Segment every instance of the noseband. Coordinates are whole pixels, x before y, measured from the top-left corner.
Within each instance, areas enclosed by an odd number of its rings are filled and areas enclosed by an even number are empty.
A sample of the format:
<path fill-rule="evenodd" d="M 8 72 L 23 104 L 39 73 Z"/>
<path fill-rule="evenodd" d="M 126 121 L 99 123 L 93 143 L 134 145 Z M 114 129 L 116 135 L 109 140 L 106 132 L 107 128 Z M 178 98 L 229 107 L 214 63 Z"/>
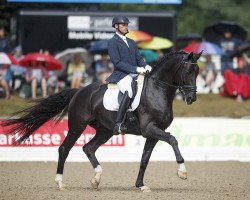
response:
<path fill-rule="evenodd" d="M 164 87 L 169 86 L 179 90 L 181 94 L 183 94 L 186 98 L 186 95 L 192 92 L 196 92 L 197 86 L 187 85 L 180 85 L 181 80 L 180 82 L 179 80 L 179 84 L 177 86 L 164 81 L 158 80 L 150 76 L 149 78 L 150 78 L 160 86 Z M 173 79 L 173 81 L 177 73 L 183 64 L 185 65 L 188 64 L 192 65 L 196 65 L 198 63 L 188 62 L 187 62 L 183 60 L 180 64 L 176 70 L 174 74 Z M 182 79 L 182 76 L 181 77 Z"/>

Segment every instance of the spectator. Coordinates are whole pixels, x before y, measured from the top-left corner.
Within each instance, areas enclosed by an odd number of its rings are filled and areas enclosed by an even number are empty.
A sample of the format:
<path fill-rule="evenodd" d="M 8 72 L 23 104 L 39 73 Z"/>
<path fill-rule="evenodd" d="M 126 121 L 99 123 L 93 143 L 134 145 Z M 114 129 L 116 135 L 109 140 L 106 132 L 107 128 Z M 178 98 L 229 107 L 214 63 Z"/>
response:
<path fill-rule="evenodd" d="M 109 59 L 108 60 L 108 55 L 106 54 L 102 54 L 101 57 L 101 59 L 96 61 L 95 68 L 95 70 L 97 74 L 98 80 L 102 82 L 102 83 L 106 83 L 106 80 L 110 75 L 113 70 L 113 66 Z"/>
<path fill-rule="evenodd" d="M 250 76 L 250 58 L 246 55 L 248 54 L 243 54 L 243 56 L 241 57 L 243 57 L 245 61 L 245 65 L 244 72 L 245 73 Z"/>
<path fill-rule="evenodd" d="M 10 92 L 9 83 L 11 79 L 12 73 L 9 65 L 5 64 L 4 64 L 0 66 L 0 85 L 3 89 L 5 93 L 5 99 L 10 99 Z"/>
<path fill-rule="evenodd" d="M 238 57 L 237 60 L 237 67 L 235 70 L 234 68 L 234 72 L 237 74 L 242 74 L 240 73 L 247 74 L 247 62 L 245 58 L 243 57 Z"/>
<path fill-rule="evenodd" d="M 210 87 L 210 92 L 211 90 L 211 86 L 215 79 L 216 74 L 215 63 L 211 60 L 211 56 L 209 55 L 205 55 L 205 60 L 204 67 L 201 71 L 201 74 L 205 81 L 205 87 Z"/>
<path fill-rule="evenodd" d="M 0 52 L 10 53 L 11 51 L 9 40 L 7 39 L 5 29 L 2 25 L 0 28 Z"/>
<path fill-rule="evenodd" d="M 73 58 L 73 61 L 69 63 L 69 65 L 67 71 L 67 79 L 70 83 L 71 88 L 80 88 L 80 85 L 82 80 L 83 74 L 84 73 L 86 72 L 86 67 L 84 63 L 81 60 L 80 54 L 75 54 Z"/>
<path fill-rule="evenodd" d="M 47 81 L 47 87 L 48 85 L 47 89 L 48 87 L 48 92 L 53 94 L 54 93 L 58 92 L 59 88 L 58 87 L 58 78 L 55 72 L 53 71 L 49 71 L 48 73 L 49 77 Z"/>
<path fill-rule="evenodd" d="M 25 74 L 26 68 L 22 67 L 18 65 L 11 65 L 11 70 L 13 71 L 12 82 L 12 86 L 11 84 L 12 90 L 18 89 L 16 90 L 19 90 L 25 81 Z M 23 58 L 21 46 L 17 46 L 14 50 L 13 57 L 18 61 L 22 59 Z M 19 80 L 20 81 L 20 85 L 16 88 L 16 80 Z"/>
<path fill-rule="evenodd" d="M 225 31 L 224 34 L 224 38 L 220 40 L 220 45 L 224 53 L 225 54 L 221 56 L 221 69 L 222 75 L 226 69 L 234 70 L 233 69 L 233 60 L 234 59 L 230 58 L 230 54 L 235 50 L 238 45 L 240 45 L 240 41 L 234 38 L 232 38 L 232 33 L 229 31 Z"/>
<path fill-rule="evenodd" d="M 26 82 L 31 84 L 32 98 L 32 99 L 36 99 L 37 97 L 37 87 L 40 86 L 41 86 L 42 90 L 42 95 L 44 98 L 47 97 L 47 86 L 48 72 L 45 67 L 45 63 L 40 61 L 39 61 L 35 63 L 36 64 L 31 66 L 33 67 L 29 67 L 26 73 Z"/>
<path fill-rule="evenodd" d="M 224 73 L 224 80 L 225 80 L 223 89 L 221 93 L 221 95 L 226 96 L 231 96 L 236 98 L 236 101 L 241 102 L 244 100 L 242 99 L 250 98 L 250 76 L 248 76 L 246 72 L 247 66 L 247 61 L 245 57 L 241 57 L 237 58 L 237 64 L 238 64 L 237 68 L 233 71 L 229 70 L 225 70 Z"/>
<path fill-rule="evenodd" d="M 50 54 L 49 50 L 44 50 L 43 54 L 44 53 L 46 55 L 50 55 Z"/>

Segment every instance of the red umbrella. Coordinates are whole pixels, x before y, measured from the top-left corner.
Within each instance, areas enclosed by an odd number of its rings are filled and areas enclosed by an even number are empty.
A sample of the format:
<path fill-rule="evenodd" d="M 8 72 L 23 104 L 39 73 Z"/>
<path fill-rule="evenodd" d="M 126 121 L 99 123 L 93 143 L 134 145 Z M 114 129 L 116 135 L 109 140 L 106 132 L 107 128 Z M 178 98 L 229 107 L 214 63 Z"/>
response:
<path fill-rule="evenodd" d="M 1 52 L 0 53 L 0 64 L 17 64 L 17 62 L 14 57 L 10 54 L 5 53 Z"/>
<path fill-rule="evenodd" d="M 21 66 L 30 67 L 32 66 L 32 64 L 41 61 L 39 62 L 44 62 L 47 70 L 61 70 L 62 68 L 62 64 L 57 60 L 56 60 L 53 56 L 40 53 L 30 53 L 26 55 L 25 54 L 24 58 L 19 61 L 19 63 Z"/>

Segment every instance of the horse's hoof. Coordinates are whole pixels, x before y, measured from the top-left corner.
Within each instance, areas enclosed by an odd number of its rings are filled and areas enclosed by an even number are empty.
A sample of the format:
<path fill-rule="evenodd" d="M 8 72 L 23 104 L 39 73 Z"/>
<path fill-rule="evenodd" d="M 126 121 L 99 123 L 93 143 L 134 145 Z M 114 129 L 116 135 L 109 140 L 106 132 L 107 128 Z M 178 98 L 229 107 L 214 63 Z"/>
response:
<path fill-rule="evenodd" d="M 63 181 L 58 181 L 57 183 L 56 181 L 57 187 L 59 190 L 64 190 L 65 186 L 66 185 L 61 182 Z"/>
<path fill-rule="evenodd" d="M 143 187 L 139 187 L 141 191 L 146 193 L 151 192 L 150 188 L 146 186 L 141 186 Z"/>
<path fill-rule="evenodd" d="M 177 170 L 177 173 L 178 177 L 184 180 L 188 179 L 187 178 L 187 172 L 183 172 L 179 170 Z"/>
<path fill-rule="evenodd" d="M 95 177 L 93 178 L 92 178 L 90 182 L 91 182 L 91 186 L 95 189 L 98 189 L 99 184 L 101 183 L 97 181 Z"/>

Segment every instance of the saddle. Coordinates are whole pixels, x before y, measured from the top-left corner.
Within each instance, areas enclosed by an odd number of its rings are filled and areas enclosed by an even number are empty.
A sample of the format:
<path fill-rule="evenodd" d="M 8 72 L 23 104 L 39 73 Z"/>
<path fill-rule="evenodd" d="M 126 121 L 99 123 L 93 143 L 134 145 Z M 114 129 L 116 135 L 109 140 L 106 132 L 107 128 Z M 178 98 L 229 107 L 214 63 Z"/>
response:
<path fill-rule="evenodd" d="M 110 111 L 118 111 L 120 102 L 121 102 L 122 96 L 123 94 L 120 92 L 118 87 L 117 84 L 108 84 L 107 86 L 108 88 L 105 93 L 103 99 L 103 104 L 105 108 L 106 109 Z M 133 111 L 137 108 L 139 104 L 142 91 L 143 87 L 144 79 L 144 75 L 139 75 L 137 78 L 136 83 L 133 83 L 132 86 L 133 94 L 132 101 L 129 111 Z"/>

